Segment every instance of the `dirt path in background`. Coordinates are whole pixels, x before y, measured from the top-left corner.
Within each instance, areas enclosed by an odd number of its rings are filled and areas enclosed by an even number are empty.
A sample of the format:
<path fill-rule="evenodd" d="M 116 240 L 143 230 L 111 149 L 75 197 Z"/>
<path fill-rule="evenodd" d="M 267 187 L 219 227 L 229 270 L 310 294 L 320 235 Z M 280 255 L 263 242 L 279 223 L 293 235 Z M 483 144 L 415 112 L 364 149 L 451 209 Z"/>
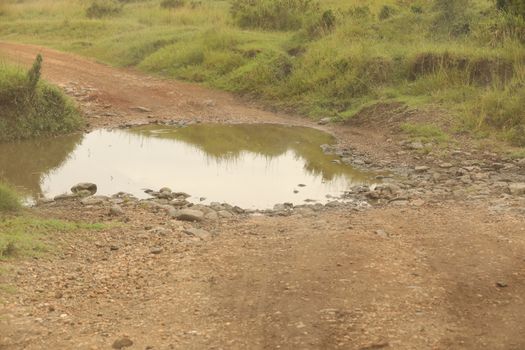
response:
<path fill-rule="evenodd" d="M 198 224 L 182 223 L 138 205 L 124 206 L 124 217 L 109 217 L 107 207 L 83 206 L 77 202 L 60 202 L 34 210 L 40 216 L 122 223 L 99 232 L 87 232 L 54 238 L 62 250 L 59 255 L 14 263 L 0 262 L 0 266 L 14 269 L 2 278 L 17 289 L 16 294 L 0 293 L 5 302 L 0 309 L 0 349 L 109 349 L 116 340 L 129 337 L 133 343 L 130 349 L 458 349 L 525 349 L 525 217 L 510 210 L 491 210 L 500 197 L 487 197 L 486 201 L 453 200 L 424 202 L 413 206 L 388 205 L 364 211 L 335 208 L 283 217 L 252 216 L 236 217 Z M 267 122 L 313 125 L 306 120 L 259 110 L 230 95 L 189 84 L 155 79 L 130 70 L 110 68 L 75 56 L 41 48 L 11 44 L 0 44 L 0 53 L 28 65 L 39 50 L 44 54 L 44 77 L 65 87 L 83 106 L 93 127 L 114 126 L 157 119 L 171 120 L 184 119 L 225 122 Z M 411 160 L 386 140 L 389 136 L 363 128 L 329 127 L 344 142 L 380 158 Z M 213 234 L 212 238 L 201 240 L 187 235 L 183 231 L 196 226 Z M 152 111 L 138 112 L 136 106 Z"/>
<path fill-rule="evenodd" d="M 41 53 L 44 59 L 43 68 L 43 77 L 47 80 L 66 88 L 70 88 L 74 96 L 78 97 L 88 115 L 89 120 L 93 127 L 110 126 L 117 126 L 127 123 L 144 123 L 152 120 L 195 119 L 200 121 L 215 122 L 231 121 L 236 122 L 260 122 L 291 123 L 290 117 L 262 111 L 244 103 L 229 94 L 182 82 L 165 80 L 153 77 L 128 69 L 112 68 L 78 56 L 41 47 L 0 42 L 0 57 L 4 56 L 11 61 L 24 66 L 30 66 L 34 60 L 37 53 Z M 296 118 L 294 122 L 305 123 L 304 119 Z M 142 112 L 137 107 L 144 107 Z"/>

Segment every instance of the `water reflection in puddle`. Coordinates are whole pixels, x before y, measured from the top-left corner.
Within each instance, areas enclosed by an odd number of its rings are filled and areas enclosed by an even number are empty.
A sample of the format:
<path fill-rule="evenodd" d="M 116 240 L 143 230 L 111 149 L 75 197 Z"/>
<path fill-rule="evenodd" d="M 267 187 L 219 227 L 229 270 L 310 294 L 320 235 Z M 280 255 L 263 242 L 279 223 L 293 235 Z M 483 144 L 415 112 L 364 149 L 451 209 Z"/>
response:
<path fill-rule="evenodd" d="M 338 196 L 351 185 L 373 182 L 374 174 L 366 173 L 332 161 L 337 157 L 325 155 L 319 145 L 333 143 L 334 139 L 330 135 L 314 129 L 273 125 L 232 125 L 203 124 L 182 128 L 159 126 L 148 126 L 125 130 L 98 130 L 85 135 L 73 135 L 51 139 L 27 141 L 0 145 L 0 175 L 32 197 L 44 196 L 51 197 L 68 191 L 73 184 L 86 181 L 96 183 L 99 189 L 98 194 L 110 195 L 120 191 L 128 192 L 145 199 L 144 189 L 158 189 L 165 186 L 191 194 L 194 203 L 205 197 L 205 202 L 225 202 L 247 208 L 269 208 L 276 203 L 289 202 L 300 204 L 309 199 L 326 202 L 327 195 Z"/>

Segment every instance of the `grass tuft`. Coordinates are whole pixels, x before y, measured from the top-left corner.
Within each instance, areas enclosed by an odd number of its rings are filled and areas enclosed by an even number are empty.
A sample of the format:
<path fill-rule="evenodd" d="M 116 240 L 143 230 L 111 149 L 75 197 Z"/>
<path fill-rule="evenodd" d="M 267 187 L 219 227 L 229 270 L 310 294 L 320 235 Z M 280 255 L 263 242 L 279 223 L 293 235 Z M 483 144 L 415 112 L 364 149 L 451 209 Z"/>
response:
<path fill-rule="evenodd" d="M 0 182 L 0 213 L 5 212 L 12 212 L 21 209 L 21 202 L 20 198 L 16 192 L 10 187 Z"/>
<path fill-rule="evenodd" d="M 401 125 L 401 130 L 409 135 L 413 139 L 425 142 L 431 142 L 444 143 L 449 141 L 450 139 L 449 135 L 444 132 L 439 126 L 433 124 L 425 123 L 405 123 Z"/>
<path fill-rule="evenodd" d="M 0 104 L 1 108 L 0 119 L 0 141 L 8 141 L 38 136 L 62 134 L 76 130 L 81 126 L 81 118 L 77 109 L 73 104 L 60 90 L 40 80 L 43 59 L 39 54 L 33 66 L 28 72 L 24 72 L 18 68 L 5 64 L 0 64 Z"/>
<path fill-rule="evenodd" d="M 20 216 L 10 216 L 4 217 L 0 216 L 0 260 L 18 257 L 37 256 L 53 251 L 53 245 L 49 243 L 51 235 L 62 234 L 79 230 L 100 230 L 106 227 L 102 224 L 90 224 L 73 222 L 51 219 L 43 219 L 25 215 Z"/>

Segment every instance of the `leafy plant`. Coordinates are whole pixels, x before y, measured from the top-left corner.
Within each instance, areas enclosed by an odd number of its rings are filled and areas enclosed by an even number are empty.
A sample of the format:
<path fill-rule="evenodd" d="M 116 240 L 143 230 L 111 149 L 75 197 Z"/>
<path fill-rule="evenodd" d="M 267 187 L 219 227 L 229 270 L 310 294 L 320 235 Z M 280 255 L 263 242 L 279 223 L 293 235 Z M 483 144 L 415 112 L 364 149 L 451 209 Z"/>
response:
<path fill-rule="evenodd" d="M 29 88 L 31 92 L 34 92 L 40 79 L 41 75 L 41 71 L 43 59 L 41 55 L 42 54 L 38 54 L 33 64 L 31 69 L 29 70 L 27 75 L 28 83 Z"/>

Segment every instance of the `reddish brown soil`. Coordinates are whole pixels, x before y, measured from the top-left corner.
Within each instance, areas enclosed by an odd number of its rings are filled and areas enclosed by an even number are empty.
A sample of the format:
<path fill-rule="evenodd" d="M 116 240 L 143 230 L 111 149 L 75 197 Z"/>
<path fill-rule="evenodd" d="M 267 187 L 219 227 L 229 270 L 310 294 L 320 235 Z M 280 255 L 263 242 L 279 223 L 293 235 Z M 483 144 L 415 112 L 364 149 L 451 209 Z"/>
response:
<path fill-rule="evenodd" d="M 512 211 L 490 212 L 487 203 L 476 204 L 455 200 L 417 207 L 387 207 L 358 212 L 341 209 L 331 209 L 308 216 L 238 218 L 200 225 L 215 234 L 213 239 L 202 241 L 190 240 L 181 230 L 190 226 L 138 208 L 125 208 L 127 220 L 115 227 L 96 232 L 82 232 L 53 238 L 59 252 L 39 259 L 0 262 L 0 266 L 13 270 L 2 278 L 17 290 L 14 294 L 0 292 L 0 349 L 109 349 L 116 339 L 127 335 L 134 343 L 130 349 L 513 349 L 525 349 L 525 219 Z M 30 63 L 38 50 L 44 53 L 46 78 L 56 83 L 96 88 L 96 95 L 87 106 L 92 126 L 112 126 L 148 120 L 147 114 L 156 119 L 194 119 L 227 122 L 270 122 L 311 125 L 307 120 L 261 111 L 230 95 L 189 84 L 152 78 L 130 70 L 110 68 L 75 56 L 41 48 L 11 44 L 0 44 L 0 52 L 24 64 Z M 394 157 L 395 147 L 386 141 L 390 136 L 362 127 L 329 127 L 343 142 L 379 157 Z M 60 218 L 110 222 L 118 220 L 107 215 L 107 208 L 82 208 L 78 203 L 34 210 L 34 214 Z M 145 230 L 146 226 L 167 228 L 162 236 Z M 138 113 L 130 109 L 139 106 L 149 108 L 151 113 Z M 103 110 L 115 111 L 118 117 L 101 116 Z M 150 247 L 163 247 L 161 254 L 151 254 Z"/>

